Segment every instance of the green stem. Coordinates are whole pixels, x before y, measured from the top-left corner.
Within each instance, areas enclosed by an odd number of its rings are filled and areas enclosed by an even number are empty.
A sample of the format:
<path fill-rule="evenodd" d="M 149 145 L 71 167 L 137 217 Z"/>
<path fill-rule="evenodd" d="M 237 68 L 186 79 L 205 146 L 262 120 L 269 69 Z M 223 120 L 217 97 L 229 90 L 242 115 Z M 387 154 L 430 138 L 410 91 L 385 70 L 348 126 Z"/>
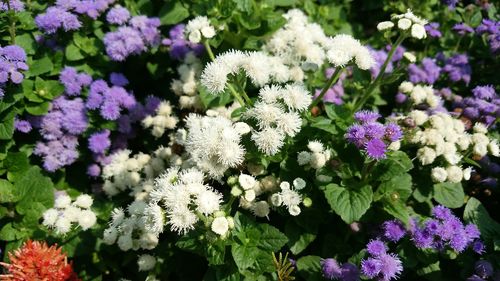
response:
<path fill-rule="evenodd" d="M 210 59 L 212 60 L 210 61 L 214 61 L 215 59 L 214 53 L 213 52 L 208 42 L 208 40 L 204 40 L 206 41 L 203 41 L 204 46 L 208 54 Z"/>
<path fill-rule="evenodd" d="M 232 94 L 236 99 L 243 108 L 245 106 L 245 102 L 239 94 L 234 88 L 231 84 L 226 85 Z"/>
<path fill-rule="evenodd" d="M 341 74 L 344 68 L 337 67 L 335 71 L 327 82 L 327 83 L 324 87 L 320 93 L 313 101 L 309 107 L 309 111 L 310 110 L 320 102 L 323 98 L 326 93 L 331 87 L 337 81 Z"/>
<path fill-rule="evenodd" d="M 362 108 L 365 103 L 367 102 L 370 97 L 372 93 L 378 85 L 380 81 L 383 77 L 385 73 L 385 71 L 395 52 L 399 45 L 403 42 L 406 37 L 406 35 L 405 34 L 401 34 L 393 45 L 392 45 L 387 57 L 384 63 L 380 69 L 380 71 L 376 78 L 372 81 L 368 88 L 362 97 L 359 102 L 354 105 L 353 110 L 355 112 Z"/>
<path fill-rule="evenodd" d="M 361 177 L 362 175 L 361 181 L 364 183 L 366 183 L 367 177 L 371 172 L 376 162 L 376 160 L 373 160 L 373 161 L 363 166 L 362 173 Z"/>
<path fill-rule="evenodd" d="M 15 17 L 15 12 L 11 10 L 10 0 L 4 0 L 4 3 L 6 3 L 8 10 L 8 15 L 10 24 L 9 29 L 10 36 L 11 40 L 10 39 L 10 44 L 13 45 L 15 44 L 16 32 L 15 20 L 14 15 Z"/>
<path fill-rule="evenodd" d="M 227 203 L 225 211 L 226 215 L 229 215 L 231 213 L 231 209 L 232 205 L 234 202 L 236 198 L 235 196 L 231 196 L 228 203 Z"/>

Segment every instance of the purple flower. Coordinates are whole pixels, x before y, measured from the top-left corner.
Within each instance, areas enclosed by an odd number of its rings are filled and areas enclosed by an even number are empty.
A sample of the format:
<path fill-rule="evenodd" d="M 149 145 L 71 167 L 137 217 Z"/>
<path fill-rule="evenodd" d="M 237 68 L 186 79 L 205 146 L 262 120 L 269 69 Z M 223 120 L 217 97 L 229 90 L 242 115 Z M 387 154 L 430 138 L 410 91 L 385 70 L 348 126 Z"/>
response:
<path fill-rule="evenodd" d="M 396 242 L 398 241 L 405 236 L 406 232 L 406 230 L 402 224 L 399 221 L 395 220 L 390 220 L 392 221 L 387 221 L 383 223 L 384 234 L 385 238 L 386 238 L 391 241 Z"/>
<path fill-rule="evenodd" d="M 401 104 L 405 103 L 406 102 L 408 98 L 407 95 L 404 94 L 400 92 L 398 92 L 395 97 L 395 99 L 396 103 Z"/>
<path fill-rule="evenodd" d="M 433 216 L 439 219 L 444 220 L 448 220 L 452 218 L 453 216 L 451 210 L 441 205 L 436 205 L 438 206 L 433 207 L 432 212 Z"/>
<path fill-rule="evenodd" d="M 75 68 L 66 66 L 61 72 L 59 79 L 60 81 L 65 87 L 66 94 L 72 96 L 80 95 L 83 86 L 89 86 L 92 82 L 91 76 L 85 73 L 78 73 Z"/>
<path fill-rule="evenodd" d="M 438 28 L 439 28 L 440 24 L 436 22 L 432 22 L 425 25 L 425 29 L 427 33 L 430 37 L 438 38 L 442 37 L 442 33 L 440 32 Z"/>
<path fill-rule="evenodd" d="M 365 260 L 362 260 L 361 265 L 361 270 L 363 274 L 370 278 L 374 278 L 375 277 L 380 273 L 382 268 L 382 264 L 380 260 L 376 258 L 369 258 Z"/>
<path fill-rule="evenodd" d="M 385 138 L 389 139 L 392 143 L 401 139 L 403 135 L 403 133 L 399 125 L 398 125 L 394 123 L 389 123 L 385 128 Z"/>
<path fill-rule="evenodd" d="M 472 246 L 472 250 L 478 254 L 480 255 L 484 253 L 486 249 L 486 248 L 483 242 L 479 240 L 477 240 L 473 242 Z"/>
<path fill-rule="evenodd" d="M 15 119 L 14 125 L 16 130 L 23 133 L 28 133 L 32 130 L 32 126 L 31 125 L 28 121 L 24 120 Z"/>
<path fill-rule="evenodd" d="M 5 1 L 0 2 L 0 11 L 8 11 L 10 6 L 10 9 L 17 12 L 21 12 L 24 11 L 24 3 L 19 0 L 9 0 L 9 1 L 8 5 Z"/>
<path fill-rule="evenodd" d="M 134 54 L 138 54 L 145 51 L 146 47 L 144 42 L 141 36 L 140 32 L 133 28 L 122 26 L 116 31 L 107 33 L 104 37 L 103 41 L 105 45 L 107 54 L 112 60 L 119 61 L 123 61 L 130 55 Z"/>
<path fill-rule="evenodd" d="M 454 9 L 458 3 L 460 1 L 458 0 L 441 0 L 442 3 L 448 6 L 449 9 Z"/>
<path fill-rule="evenodd" d="M 340 280 L 345 281 L 359 281 L 359 274 L 360 276 L 359 270 L 354 264 L 350 263 L 345 263 L 341 265 L 342 274 Z"/>
<path fill-rule="evenodd" d="M 76 148 L 78 142 L 76 137 L 72 136 L 67 136 L 65 139 L 48 141 L 49 142 L 38 142 L 35 147 L 33 154 L 43 157 L 43 165 L 44 169 L 50 172 L 53 172 L 62 167 L 72 164 L 76 160 L 78 156 L 78 152 Z"/>
<path fill-rule="evenodd" d="M 452 81 L 457 82 L 461 80 L 465 82 L 467 86 L 470 82 L 471 76 L 471 71 L 472 73 L 471 67 L 468 62 L 468 57 L 464 54 L 457 54 L 445 60 L 445 64 L 442 70 L 448 74 L 448 78 Z"/>
<path fill-rule="evenodd" d="M 359 111 L 354 114 L 354 118 L 359 122 L 364 123 L 370 123 L 374 122 L 379 118 L 382 116 L 378 113 L 371 111 L 365 110 L 361 110 L 363 111 Z"/>
<path fill-rule="evenodd" d="M 327 259 L 322 259 L 320 262 L 323 274 L 324 277 L 330 280 L 339 279 L 342 275 L 341 267 L 340 266 L 335 259 L 329 258 Z"/>
<path fill-rule="evenodd" d="M 134 28 L 140 32 L 141 36 L 146 44 L 151 46 L 160 44 L 160 32 L 158 28 L 161 24 L 160 19 L 158 18 L 149 18 L 145 16 L 134 16 L 130 21 L 130 25 Z"/>
<path fill-rule="evenodd" d="M 130 16 L 130 12 L 125 8 L 119 5 L 118 5 L 109 10 L 109 11 L 106 16 L 106 21 L 107 19 L 108 23 L 121 25 L 125 23 L 129 20 Z"/>
<path fill-rule="evenodd" d="M 464 35 L 468 33 L 474 33 L 474 29 L 467 25 L 468 24 L 462 23 L 458 23 L 453 26 L 452 30 L 456 31 L 458 34 L 463 35 Z"/>
<path fill-rule="evenodd" d="M 497 94 L 496 94 L 495 90 L 492 85 L 488 85 L 484 86 L 477 86 L 472 90 L 473 96 L 479 99 L 490 100 L 494 100 L 492 99 L 497 98 Z"/>
<path fill-rule="evenodd" d="M 383 242 L 379 240 L 373 240 L 369 242 L 366 247 L 369 254 L 373 256 L 380 256 L 384 254 L 386 254 L 387 248 L 384 242 Z"/>
<path fill-rule="evenodd" d="M 434 59 L 428 58 L 423 58 L 421 68 L 415 64 L 410 64 L 408 67 L 409 78 L 412 83 L 420 83 L 433 84 L 437 81 L 439 77 L 441 72 L 441 68 L 437 65 Z"/>
<path fill-rule="evenodd" d="M 19 84 L 23 81 L 24 77 L 20 71 L 28 70 L 28 66 L 26 63 L 26 54 L 23 48 L 16 45 L 9 45 L 4 47 L 0 47 L 0 87 L 2 87 L 2 84 L 8 82 L 10 76 L 10 81 L 16 84 Z"/>
<path fill-rule="evenodd" d="M 347 140 L 352 143 L 353 143 L 359 148 L 363 147 L 365 143 L 366 140 L 365 135 L 366 134 L 364 126 L 356 124 L 348 128 L 346 135 Z"/>
<path fill-rule="evenodd" d="M 381 263 L 380 275 L 383 277 L 379 280 L 388 281 L 392 279 L 397 279 L 403 270 L 402 262 L 396 254 L 384 254 L 379 257 L 379 259 Z"/>
<path fill-rule="evenodd" d="M 52 34 L 58 31 L 57 30 L 62 28 L 66 31 L 76 30 L 81 27 L 81 23 L 78 19 L 77 16 L 60 7 L 53 6 L 48 8 L 44 14 L 36 15 L 35 22 L 39 29 L 41 29 L 44 33 L 48 34 Z"/>
<path fill-rule="evenodd" d="M 129 84 L 129 82 L 127 78 L 121 73 L 112 72 L 110 75 L 110 81 L 112 85 L 117 86 L 123 87 Z"/>
<path fill-rule="evenodd" d="M 195 56 L 200 56 L 204 50 L 204 46 L 201 44 L 195 44 L 185 40 L 184 36 L 184 32 L 185 24 L 178 24 L 171 28 L 169 32 L 169 38 L 163 39 L 162 44 L 170 47 L 169 53 L 171 57 L 177 60 L 183 60 L 189 52 L 194 52 Z"/>
<path fill-rule="evenodd" d="M 106 129 L 100 132 L 97 132 L 91 135 L 89 139 L 89 149 L 93 152 L 97 154 L 99 154 L 103 153 L 110 147 L 111 143 L 110 138 L 109 140 L 110 135 L 110 131 Z"/>
<path fill-rule="evenodd" d="M 382 140 L 378 139 L 372 139 L 366 143 L 366 145 L 365 149 L 369 157 L 377 160 L 385 158 L 386 146 L 386 145 Z"/>
<path fill-rule="evenodd" d="M 485 260 L 481 260 L 476 262 L 474 267 L 475 269 L 476 274 L 480 276 L 481 278 L 485 278 L 485 279 L 493 275 L 493 271 L 494 271 L 493 267 L 491 263 Z"/>
<path fill-rule="evenodd" d="M 382 66 L 387 58 L 389 50 L 391 49 L 391 45 L 386 45 L 385 49 L 377 50 L 370 48 L 370 52 L 375 60 L 375 63 L 370 70 L 371 75 L 374 79 L 379 74 Z M 385 73 L 389 73 L 393 72 L 394 68 L 394 64 L 398 63 L 403 57 L 403 53 L 405 52 L 405 48 L 399 45 L 393 56 L 387 65 L 386 70 L 385 68 Z"/>
<path fill-rule="evenodd" d="M 101 172 L 101 169 L 99 165 L 95 164 L 92 164 L 87 167 L 87 175 L 94 178 L 99 176 Z"/>

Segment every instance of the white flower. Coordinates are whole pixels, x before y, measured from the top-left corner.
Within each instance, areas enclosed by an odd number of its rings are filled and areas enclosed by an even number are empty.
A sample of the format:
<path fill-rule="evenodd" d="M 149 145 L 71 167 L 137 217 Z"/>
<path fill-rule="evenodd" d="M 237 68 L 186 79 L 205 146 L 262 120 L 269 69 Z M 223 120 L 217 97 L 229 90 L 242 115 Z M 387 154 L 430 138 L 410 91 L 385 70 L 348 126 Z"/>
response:
<path fill-rule="evenodd" d="M 201 29 L 201 33 L 203 36 L 204 37 L 209 39 L 215 36 L 215 31 L 214 27 L 210 26 L 206 26 Z"/>
<path fill-rule="evenodd" d="M 96 223 L 97 219 L 95 213 L 90 210 L 82 210 L 78 219 L 78 224 L 81 226 L 82 230 L 86 230 L 90 228 Z"/>
<path fill-rule="evenodd" d="M 308 149 L 312 152 L 321 153 L 324 151 L 324 147 L 322 143 L 318 141 L 309 141 L 308 146 L 307 144 Z"/>
<path fill-rule="evenodd" d="M 55 228 L 57 233 L 60 234 L 65 234 L 69 232 L 71 228 L 71 222 L 63 216 L 62 216 L 58 218 L 55 224 Z"/>
<path fill-rule="evenodd" d="M 281 97 L 283 94 L 283 90 L 281 86 L 275 85 L 266 85 L 266 86 L 260 89 L 259 92 L 259 96 L 261 100 L 268 104 L 272 103 L 276 103 Z"/>
<path fill-rule="evenodd" d="M 244 199 L 249 202 L 251 202 L 255 200 L 256 196 L 256 194 L 254 190 L 246 190 L 244 195 Z"/>
<path fill-rule="evenodd" d="M 275 193 L 271 195 L 270 200 L 273 205 L 274 206 L 278 207 L 282 205 L 283 201 L 283 198 L 280 193 Z"/>
<path fill-rule="evenodd" d="M 413 83 L 412 83 L 408 81 L 404 81 L 399 85 L 398 90 L 403 93 L 408 93 L 412 91 L 414 87 Z"/>
<path fill-rule="evenodd" d="M 283 143 L 285 136 L 281 131 L 269 127 L 265 128 L 261 131 L 253 133 L 251 138 L 257 146 L 259 150 L 267 155 L 272 155 L 276 154 L 283 145 Z"/>
<path fill-rule="evenodd" d="M 424 26 L 420 24 L 413 24 L 411 28 L 411 36 L 417 39 L 422 39 L 426 37 L 427 36 L 426 33 Z"/>
<path fill-rule="evenodd" d="M 398 23 L 398 28 L 402 30 L 406 30 L 410 28 L 412 24 L 411 20 L 410 20 L 406 18 L 401 18 L 403 19 L 399 19 L 397 25 Z"/>
<path fill-rule="evenodd" d="M 215 233 L 221 235 L 219 236 L 224 236 L 229 230 L 229 225 L 228 220 L 224 217 L 218 217 L 214 219 L 211 226 L 211 230 Z"/>
<path fill-rule="evenodd" d="M 237 122 L 235 123 L 234 124 L 234 128 L 239 135 L 244 135 L 251 132 L 251 127 L 247 124 L 243 122 Z"/>
<path fill-rule="evenodd" d="M 82 211 L 80 208 L 72 206 L 69 206 L 63 210 L 61 215 L 71 222 L 76 222 L 78 221 Z"/>
<path fill-rule="evenodd" d="M 227 83 L 227 77 L 231 72 L 226 65 L 218 61 L 214 61 L 209 63 L 205 68 L 201 76 L 201 83 L 208 89 L 209 93 L 216 94 L 223 92 L 226 87 Z"/>
<path fill-rule="evenodd" d="M 287 136 L 293 137 L 300 131 L 302 123 L 302 119 L 298 113 L 294 112 L 286 112 L 288 113 L 283 113 L 280 117 L 276 122 L 277 128 L 284 132 Z"/>
<path fill-rule="evenodd" d="M 43 225 L 50 227 L 54 226 L 55 223 L 59 216 L 59 212 L 56 209 L 52 208 L 47 210 L 43 213 Z"/>
<path fill-rule="evenodd" d="M 239 178 L 238 176 L 238 181 L 240 185 L 244 190 L 248 190 L 253 188 L 255 186 L 256 182 L 255 178 L 252 176 L 245 174 L 240 174 Z"/>
<path fill-rule="evenodd" d="M 500 151 L 499 146 L 497 140 L 492 140 L 488 145 L 488 149 L 491 155 L 497 157 L 499 157 L 500 155 Z"/>
<path fill-rule="evenodd" d="M 310 164 L 312 168 L 317 169 L 319 169 L 325 166 L 327 159 L 324 153 L 312 153 Z"/>
<path fill-rule="evenodd" d="M 283 100 L 287 107 L 293 110 L 302 111 L 306 110 L 312 102 L 312 95 L 307 91 L 303 85 L 295 84 L 288 84 L 283 90 L 281 96 Z"/>
<path fill-rule="evenodd" d="M 114 244 L 118 236 L 118 232 L 116 228 L 114 227 L 110 227 L 106 229 L 105 229 L 103 233 L 103 241 L 104 243 L 109 245 Z"/>
<path fill-rule="evenodd" d="M 483 123 L 477 122 L 476 122 L 473 127 L 474 132 L 477 133 L 487 134 L 488 133 L 488 129 L 487 128 Z"/>
<path fill-rule="evenodd" d="M 252 211 L 255 216 L 260 217 L 266 217 L 268 216 L 270 212 L 270 208 L 268 203 L 265 201 L 257 201 L 259 202 L 255 202 L 252 206 Z"/>
<path fill-rule="evenodd" d="M 294 186 L 296 190 L 300 190 L 304 188 L 305 188 L 306 184 L 306 182 L 301 178 L 295 178 L 293 182 L 293 186 Z"/>
<path fill-rule="evenodd" d="M 463 173 L 461 168 L 457 166 L 450 166 L 446 168 L 447 173 L 447 177 L 449 181 L 453 183 L 457 183 L 461 182 L 463 177 Z"/>
<path fill-rule="evenodd" d="M 302 151 L 298 153 L 297 160 L 299 165 L 302 166 L 306 165 L 307 163 L 308 165 L 311 160 L 312 154 L 310 152 L 304 151 Z"/>
<path fill-rule="evenodd" d="M 393 142 L 386 148 L 389 150 L 394 151 L 398 151 L 400 149 L 401 145 L 401 141 L 395 141 L 397 142 Z"/>
<path fill-rule="evenodd" d="M 201 32 L 198 30 L 193 30 L 188 36 L 188 40 L 193 43 L 198 43 L 200 42 L 202 37 L 201 36 Z"/>
<path fill-rule="evenodd" d="M 161 207 L 156 204 L 151 203 L 145 208 L 143 217 L 144 219 L 144 226 L 146 230 L 157 234 L 163 232 L 163 227 L 165 223 L 164 214 L 164 213 Z"/>
<path fill-rule="evenodd" d="M 415 63 L 416 61 L 416 57 L 413 53 L 409 52 L 404 52 L 403 55 L 403 57 L 409 61 L 411 63 Z"/>
<path fill-rule="evenodd" d="M 446 181 L 448 175 L 446 170 L 444 168 L 440 167 L 434 167 L 431 172 L 431 176 L 434 182 L 438 182 L 438 183 Z"/>
<path fill-rule="evenodd" d="M 74 203 L 76 206 L 86 209 L 91 207 L 93 203 L 93 200 L 91 196 L 86 194 L 82 194 L 77 197 Z"/>
<path fill-rule="evenodd" d="M 299 206 L 297 205 L 293 205 L 288 208 L 288 210 L 290 214 L 290 215 L 294 216 L 298 216 L 301 212 L 301 210 Z"/>
<path fill-rule="evenodd" d="M 482 157 L 486 155 L 488 151 L 487 144 L 481 143 L 476 143 L 473 147 L 473 154 L 478 156 Z"/>
<path fill-rule="evenodd" d="M 416 125 L 419 126 L 423 125 L 428 119 L 428 116 L 426 112 L 419 110 L 414 110 L 410 112 L 409 117 L 413 119 L 414 120 Z"/>
<path fill-rule="evenodd" d="M 378 23 L 377 28 L 379 31 L 388 30 L 386 29 L 391 29 L 394 25 L 395 24 L 390 21 L 385 21 Z"/>
<path fill-rule="evenodd" d="M 156 263 L 156 258 L 153 256 L 146 254 L 142 254 L 144 255 L 139 256 L 137 263 L 138 265 L 139 271 L 148 271 L 154 268 L 154 267 Z"/>
<path fill-rule="evenodd" d="M 202 37 L 207 38 L 212 38 L 215 34 L 215 27 L 211 26 L 210 22 L 207 17 L 203 16 L 198 16 L 187 23 L 185 30 L 186 36 L 190 42 L 194 43 L 198 43 L 201 41 Z"/>
<path fill-rule="evenodd" d="M 436 154 L 435 150 L 431 149 L 433 148 L 425 147 L 421 147 L 417 152 L 417 157 L 420 161 L 422 165 L 427 165 L 433 163 L 437 155 Z"/>
<path fill-rule="evenodd" d="M 222 195 L 214 191 L 208 190 L 206 190 L 202 192 L 196 197 L 195 203 L 197 206 L 197 210 L 201 213 L 205 215 L 207 215 L 211 214 L 216 211 L 219 210 L 221 201 L 222 201 Z"/>
<path fill-rule="evenodd" d="M 469 180 L 471 177 L 472 169 L 473 168 L 469 167 L 463 170 L 463 179 L 465 180 Z"/>
<path fill-rule="evenodd" d="M 121 235 L 118 239 L 117 243 L 119 248 L 123 251 L 127 251 L 133 248 L 133 242 L 132 238 L 131 233 L 128 233 L 124 235 Z"/>
<path fill-rule="evenodd" d="M 198 217 L 191 211 L 186 207 L 184 208 L 176 208 L 168 213 L 168 223 L 171 227 L 171 230 L 178 233 L 180 235 L 184 235 L 190 230 L 194 229 L 194 224 L 198 221 Z"/>
<path fill-rule="evenodd" d="M 71 202 L 71 197 L 65 194 L 61 195 L 60 195 L 55 199 L 54 206 L 55 208 L 59 208 L 60 209 L 65 208 L 69 206 L 70 206 Z"/>

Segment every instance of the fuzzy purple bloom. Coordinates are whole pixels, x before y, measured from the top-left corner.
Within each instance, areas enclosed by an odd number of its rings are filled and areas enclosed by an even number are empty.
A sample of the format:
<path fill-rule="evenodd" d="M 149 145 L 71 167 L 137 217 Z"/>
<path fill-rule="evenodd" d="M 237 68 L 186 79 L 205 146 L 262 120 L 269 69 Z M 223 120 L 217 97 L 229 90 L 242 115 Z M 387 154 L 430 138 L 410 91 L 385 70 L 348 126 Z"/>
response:
<path fill-rule="evenodd" d="M 466 24 L 464 23 L 458 23 L 453 26 L 452 30 L 456 31 L 458 34 L 463 35 L 464 35 L 468 33 L 473 33 L 474 31 L 474 29 Z"/>
<path fill-rule="evenodd" d="M 35 22 L 39 29 L 41 29 L 44 33 L 48 34 L 52 34 L 57 32 L 57 30 L 62 29 L 65 31 L 77 30 L 81 27 L 81 23 L 78 19 L 77 16 L 69 12 L 65 9 L 56 6 L 52 6 L 47 9 L 44 14 L 36 15 Z"/>
<path fill-rule="evenodd" d="M 437 22 L 432 22 L 425 25 L 425 29 L 427 33 L 430 37 L 438 38 L 442 37 L 442 33 L 439 30 L 439 26 L 441 25 Z"/>
<path fill-rule="evenodd" d="M 32 130 L 32 126 L 31 125 L 28 121 L 24 120 L 15 119 L 14 125 L 16 130 L 23 133 L 28 133 Z"/>
<path fill-rule="evenodd" d="M 89 138 L 89 144 L 88 146 L 91 151 L 97 154 L 103 153 L 110 147 L 111 143 L 110 138 L 110 131 L 108 130 L 103 130 L 103 131 L 92 134 Z"/>
<path fill-rule="evenodd" d="M 18 0 L 8 0 L 9 3 L 3 2 L 5 1 L 0 2 L 0 11 L 8 11 L 10 6 L 10 10 L 18 12 L 20 12 L 24 11 L 24 4 L 22 1 Z"/>
<path fill-rule="evenodd" d="M 363 274 L 370 278 L 373 278 L 377 276 L 380 272 L 382 268 L 382 264 L 380 260 L 376 258 L 369 258 L 365 260 L 362 260 L 361 265 L 361 270 Z"/>
<path fill-rule="evenodd" d="M 434 84 L 438 79 L 441 73 L 441 68 L 436 63 L 434 59 L 428 58 L 424 58 L 420 67 L 415 64 L 410 64 L 408 67 L 409 78 L 412 83 L 419 83 Z"/>
<path fill-rule="evenodd" d="M 332 280 L 339 279 L 342 275 L 341 267 L 340 266 L 336 260 L 332 258 L 327 258 L 329 259 L 321 259 L 320 264 L 322 269 L 323 275 L 326 279 Z"/>
<path fill-rule="evenodd" d="M 373 240 L 369 242 L 366 247 L 368 253 L 373 256 L 380 256 L 384 254 L 386 254 L 387 248 L 387 247 L 384 242 L 383 242 L 379 240 Z"/>
<path fill-rule="evenodd" d="M 383 227 L 384 233 L 384 237 L 391 241 L 396 242 L 398 241 L 405 236 L 406 232 L 406 230 L 402 224 L 399 221 L 395 220 L 392 220 L 384 222 Z"/>
<path fill-rule="evenodd" d="M 365 148 L 367 153 L 369 157 L 377 160 L 382 159 L 386 157 L 385 153 L 386 151 L 386 147 L 387 147 L 385 143 L 379 139 L 372 139 L 366 143 L 366 147 Z"/>
<path fill-rule="evenodd" d="M 92 164 L 87 167 L 87 175 L 91 177 L 95 178 L 99 176 L 101 172 L 101 169 L 99 165 L 95 164 Z"/>
<path fill-rule="evenodd" d="M 105 45 L 107 54 L 112 60 L 117 61 L 123 61 L 129 56 L 135 54 L 139 54 L 146 50 L 146 47 L 144 42 L 139 31 L 133 28 L 129 27 L 122 26 L 117 30 L 113 32 L 106 33 L 104 37 L 103 41 Z"/>
<path fill-rule="evenodd" d="M 117 86 L 123 87 L 129 84 L 129 82 L 125 75 L 121 73 L 112 72 L 110 75 L 110 81 L 112 85 Z"/>
<path fill-rule="evenodd" d="M 371 111 L 365 110 L 361 110 L 363 111 L 359 111 L 354 114 L 354 118 L 359 122 L 364 123 L 370 123 L 374 122 L 379 118 L 382 116 L 378 113 Z"/>
<path fill-rule="evenodd" d="M 443 72 L 447 73 L 449 79 L 454 82 L 463 81 L 468 85 L 470 81 L 472 72 L 471 67 L 469 64 L 467 55 L 463 54 L 457 54 L 445 60 L 445 64 L 443 68 L 442 67 Z"/>
<path fill-rule="evenodd" d="M 60 81 L 65 87 L 66 94 L 72 96 L 80 95 L 83 87 L 89 86 L 92 82 L 91 76 L 85 73 L 78 73 L 75 68 L 66 66 L 61 72 L 59 78 Z"/>
<path fill-rule="evenodd" d="M 186 40 L 184 34 L 185 24 L 178 24 L 171 28 L 169 32 L 169 38 L 162 39 L 162 44 L 170 47 L 169 53 L 172 58 L 179 61 L 184 59 L 189 52 L 193 52 L 197 56 L 203 55 L 204 50 L 204 46 L 201 44 L 196 44 Z"/>
<path fill-rule="evenodd" d="M 474 267 L 475 269 L 476 274 L 480 276 L 481 278 L 485 278 L 485 279 L 493 275 L 494 271 L 493 267 L 491 263 L 485 260 L 481 260 L 476 262 Z"/>
<path fill-rule="evenodd" d="M 121 25 L 125 23 L 129 20 L 130 16 L 130 12 L 125 8 L 119 5 L 117 5 L 108 11 L 107 16 L 106 14 L 106 19 L 108 23 Z"/>
<path fill-rule="evenodd" d="M 9 45 L 4 47 L 0 47 L 0 87 L 2 87 L 4 83 L 6 83 L 10 80 L 12 83 L 19 84 L 23 81 L 24 77 L 21 71 L 28 70 L 28 66 L 26 63 L 27 58 L 24 49 L 16 45 Z M 4 96 L 2 94 L 0 97 Z"/>
<path fill-rule="evenodd" d="M 398 125 L 394 123 L 390 123 L 386 125 L 385 130 L 385 138 L 389 139 L 392 143 L 401 139 L 403 135 L 403 133 L 399 125 Z"/>
<path fill-rule="evenodd" d="M 379 257 L 381 264 L 380 274 L 381 276 L 380 280 L 387 281 L 391 280 L 392 279 L 397 279 L 403 270 L 402 262 L 396 254 L 384 254 Z"/>

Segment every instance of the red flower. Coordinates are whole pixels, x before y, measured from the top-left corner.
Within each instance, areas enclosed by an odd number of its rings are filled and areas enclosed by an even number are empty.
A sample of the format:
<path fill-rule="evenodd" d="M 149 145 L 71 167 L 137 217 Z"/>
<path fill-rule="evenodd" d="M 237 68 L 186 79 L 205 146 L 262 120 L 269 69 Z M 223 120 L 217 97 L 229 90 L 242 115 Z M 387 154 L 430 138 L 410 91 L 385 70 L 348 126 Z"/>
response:
<path fill-rule="evenodd" d="M 72 268 L 72 264 L 67 262 L 67 257 L 57 245 L 48 246 L 46 242 L 34 241 L 28 240 L 21 248 L 9 253 L 10 264 L 4 263 L 0 263 L 8 270 L 8 274 L 0 275 L 0 280 L 17 281 L 29 281 L 33 280 L 42 281 L 80 281 Z"/>

